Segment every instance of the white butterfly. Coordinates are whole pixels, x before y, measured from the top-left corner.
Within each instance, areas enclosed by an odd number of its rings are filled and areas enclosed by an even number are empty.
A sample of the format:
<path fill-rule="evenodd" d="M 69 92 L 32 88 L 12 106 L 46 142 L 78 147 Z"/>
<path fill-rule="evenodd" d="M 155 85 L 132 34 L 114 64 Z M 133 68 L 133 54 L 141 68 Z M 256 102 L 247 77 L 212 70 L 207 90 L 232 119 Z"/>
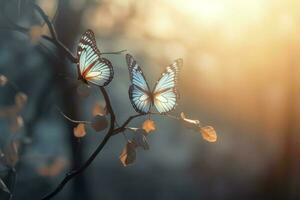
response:
<path fill-rule="evenodd" d="M 127 53 L 126 59 L 129 71 L 131 82 L 132 83 L 129 89 L 129 94 L 130 100 L 135 110 L 139 113 L 148 113 L 152 105 L 156 105 L 155 106 L 159 113 L 164 114 L 169 112 L 175 109 L 179 95 L 176 88 L 177 86 L 179 69 L 183 66 L 183 60 L 179 59 L 175 60 L 173 64 L 169 65 L 164 72 L 159 80 L 157 82 L 152 92 L 149 88 L 142 71 L 140 67 L 131 55 Z"/>
<path fill-rule="evenodd" d="M 89 82 L 99 86 L 105 86 L 110 83 L 113 78 L 114 73 L 113 68 L 111 62 L 107 59 L 99 57 L 101 54 L 97 47 L 95 38 L 94 34 L 92 30 L 87 30 L 81 37 L 77 50 L 77 55 L 79 60 L 78 63 L 78 79 L 80 79 L 87 83 Z"/>

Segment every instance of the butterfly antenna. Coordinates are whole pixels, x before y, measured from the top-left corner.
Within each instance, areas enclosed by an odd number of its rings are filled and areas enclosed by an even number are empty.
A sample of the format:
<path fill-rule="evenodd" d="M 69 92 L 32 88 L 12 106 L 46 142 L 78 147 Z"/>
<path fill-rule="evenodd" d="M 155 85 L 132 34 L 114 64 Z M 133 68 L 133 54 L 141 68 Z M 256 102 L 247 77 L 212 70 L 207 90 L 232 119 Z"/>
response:
<path fill-rule="evenodd" d="M 113 55 L 117 55 L 122 54 L 122 53 L 127 51 L 127 49 L 123 50 L 114 52 L 107 52 L 99 53 L 102 55 L 109 54 Z"/>

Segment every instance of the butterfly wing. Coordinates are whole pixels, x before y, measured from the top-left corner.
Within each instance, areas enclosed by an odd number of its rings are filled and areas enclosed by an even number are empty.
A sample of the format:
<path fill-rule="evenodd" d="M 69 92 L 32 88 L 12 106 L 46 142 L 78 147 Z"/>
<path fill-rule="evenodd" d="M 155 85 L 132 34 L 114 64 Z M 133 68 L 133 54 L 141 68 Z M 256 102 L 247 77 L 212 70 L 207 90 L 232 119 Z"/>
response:
<path fill-rule="evenodd" d="M 159 113 L 163 114 L 167 113 L 171 111 L 176 107 L 178 99 L 179 99 L 179 94 L 177 90 L 178 76 L 179 71 L 183 64 L 183 63 L 182 59 L 177 59 L 174 63 L 168 66 L 162 76 L 157 82 L 154 88 L 153 94 L 153 98 L 154 104 Z"/>
<path fill-rule="evenodd" d="M 126 57 L 127 64 L 128 66 L 131 83 L 132 83 L 129 89 L 129 95 L 131 103 L 136 111 L 136 112 L 141 113 L 148 113 L 150 109 L 152 100 L 151 99 L 151 95 L 149 87 L 146 81 L 142 71 L 140 67 L 134 59 L 130 54 L 127 54 Z"/>
<path fill-rule="evenodd" d="M 97 47 L 95 38 L 94 34 L 91 30 L 87 30 L 82 36 L 79 43 L 77 51 L 77 55 L 79 59 L 79 64 L 78 62 L 80 77 L 86 81 L 90 82 L 99 86 L 104 86 L 108 84 L 109 84 L 112 79 L 114 74 L 112 65 L 110 61 L 104 58 L 101 58 L 100 55 L 101 55 L 99 50 Z"/>

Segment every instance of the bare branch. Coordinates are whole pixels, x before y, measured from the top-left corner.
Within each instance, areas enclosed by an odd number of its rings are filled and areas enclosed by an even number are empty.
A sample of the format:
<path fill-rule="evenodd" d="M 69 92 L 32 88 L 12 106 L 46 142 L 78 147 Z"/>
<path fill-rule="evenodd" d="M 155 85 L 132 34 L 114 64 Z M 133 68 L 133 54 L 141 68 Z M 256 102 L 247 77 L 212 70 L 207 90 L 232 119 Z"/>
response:
<path fill-rule="evenodd" d="M 145 115 L 147 114 L 138 114 L 136 115 L 130 116 L 120 127 L 114 130 L 113 135 L 115 135 L 126 130 L 126 127 L 131 121 L 132 120 L 135 118 Z"/>
<path fill-rule="evenodd" d="M 90 165 L 101 151 L 108 141 L 113 134 L 114 132 L 115 119 L 115 115 L 112 107 L 110 99 L 104 87 L 100 87 L 100 91 L 101 91 L 104 97 L 108 111 L 110 114 L 110 127 L 107 133 L 102 141 L 96 149 L 91 155 L 88 159 L 79 169 L 71 171 L 70 173 L 66 174 L 66 176 L 55 189 L 55 190 L 50 193 L 44 197 L 43 196 L 42 200 L 46 200 L 50 199 L 59 193 L 69 181 L 78 175 L 84 172 L 86 168 L 88 168 Z"/>
<path fill-rule="evenodd" d="M 122 50 L 114 52 L 107 52 L 99 53 L 102 55 L 108 54 L 112 54 L 117 55 L 127 51 L 125 48 L 124 50 Z"/>
<path fill-rule="evenodd" d="M 86 168 L 90 165 L 101 151 L 108 141 L 112 135 L 113 130 L 109 129 L 109 130 L 102 141 L 97 148 L 93 153 L 88 159 L 79 169 L 71 171 L 72 172 L 67 173 L 65 177 L 55 189 L 55 190 L 43 197 L 42 200 L 48 200 L 57 195 L 64 187 L 69 181 L 78 175 L 84 172 Z"/>
<path fill-rule="evenodd" d="M 51 36 L 54 40 L 58 40 L 57 34 L 54 27 L 53 23 L 49 20 L 49 18 L 41 8 L 37 5 L 33 3 L 31 3 L 34 9 L 38 12 L 45 22 L 46 23 L 51 35 Z"/>

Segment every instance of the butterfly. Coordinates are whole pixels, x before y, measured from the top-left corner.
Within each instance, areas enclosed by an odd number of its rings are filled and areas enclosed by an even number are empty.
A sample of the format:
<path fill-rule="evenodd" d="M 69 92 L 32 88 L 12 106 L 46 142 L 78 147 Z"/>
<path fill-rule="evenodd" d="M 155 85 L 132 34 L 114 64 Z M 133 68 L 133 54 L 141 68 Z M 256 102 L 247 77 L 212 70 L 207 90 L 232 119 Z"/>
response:
<path fill-rule="evenodd" d="M 101 55 L 96 43 L 95 36 L 92 30 L 87 30 L 81 37 L 78 46 L 77 50 L 78 64 L 77 68 L 78 70 L 78 79 L 79 79 L 86 83 L 92 83 L 99 86 L 105 86 L 109 84 L 113 78 L 114 73 L 113 68 L 111 62 L 107 59 L 100 57 Z"/>
<path fill-rule="evenodd" d="M 130 100 L 136 112 L 144 114 L 149 113 L 151 106 L 154 105 L 160 114 L 165 114 L 175 109 L 177 102 L 179 98 L 179 94 L 176 88 L 177 86 L 179 69 L 183 66 L 183 60 L 179 59 L 175 60 L 172 64 L 167 67 L 164 73 L 162 73 L 161 77 L 156 83 L 154 88 L 151 92 L 148 85 L 145 79 L 144 75 L 140 67 L 131 55 L 127 53 L 126 58 L 130 76 L 131 84 L 129 88 L 129 94 Z"/>

